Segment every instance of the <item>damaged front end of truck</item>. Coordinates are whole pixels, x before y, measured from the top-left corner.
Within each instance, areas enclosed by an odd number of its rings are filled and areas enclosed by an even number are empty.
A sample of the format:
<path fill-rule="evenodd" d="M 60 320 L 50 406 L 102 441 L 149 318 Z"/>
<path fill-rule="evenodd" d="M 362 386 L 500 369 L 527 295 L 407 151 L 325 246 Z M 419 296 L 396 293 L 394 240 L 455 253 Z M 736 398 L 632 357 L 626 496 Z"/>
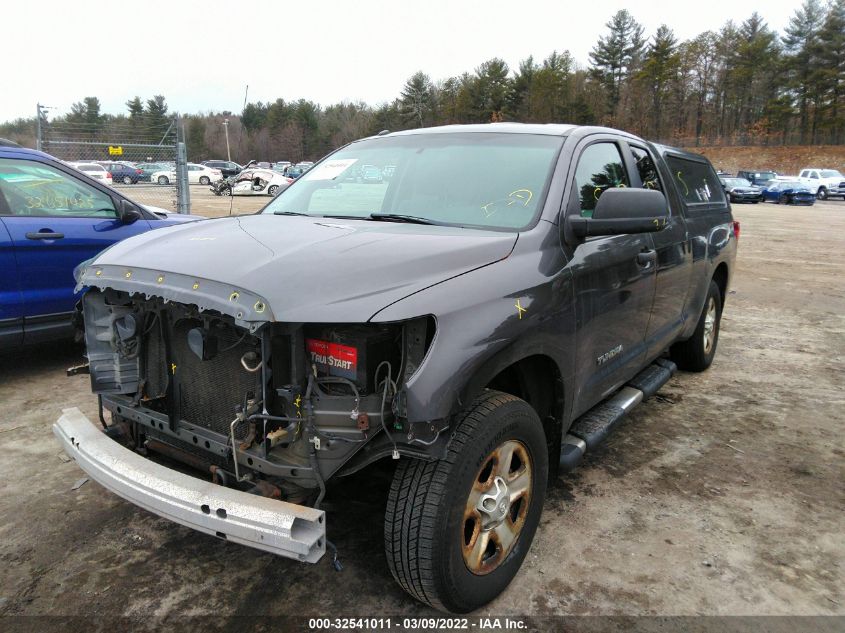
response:
<path fill-rule="evenodd" d="M 136 504 L 172 520 L 215 536 L 312 563 L 326 552 L 325 519 L 320 507 L 330 477 L 352 473 L 382 457 L 403 455 L 434 460 L 444 453 L 446 423 L 409 424 L 404 409 L 404 385 L 421 364 L 436 332 L 433 316 L 396 323 L 297 323 L 277 321 L 271 303 L 254 292 L 207 279 L 151 270 L 93 263 L 77 271 L 79 288 L 88 288 L 82 299 L 90 379 L 103 408 L 112 414 L 104 434 L 77 410 L 67 410 L 53 429 L 65 448 L 95 480 Z M 176 462 L 193 477 L 163 465 Z"/>

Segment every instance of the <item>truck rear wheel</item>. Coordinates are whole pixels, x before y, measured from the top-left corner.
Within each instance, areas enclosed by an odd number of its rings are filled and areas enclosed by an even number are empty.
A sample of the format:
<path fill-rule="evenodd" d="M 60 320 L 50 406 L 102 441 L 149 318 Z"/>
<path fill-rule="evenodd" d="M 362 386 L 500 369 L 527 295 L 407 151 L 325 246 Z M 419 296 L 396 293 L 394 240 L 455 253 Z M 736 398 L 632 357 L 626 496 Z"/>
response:
<path fill-rule="evenodd" d="M 541 515 L 548 474 L 548 451 L 541 421 L 534 410 L 523 400 L 502 392 L 487 391 L 474 402 L 455 429 L 446 457 L 436 462 L 406 459 L 399 462 L 389 493 L 385 521 L 385 543 L 388 565 L 396 581 L 413 597 L 438 609 L 460 613 L 469 612 L 491 601 L 505 589 L 521 566 L 533 539 Z"/>
<path fill-rule="evenodd" d="M 703 309 L 695 331 L 690 339 L 673 345 L 670 350 L 670 356 L 679 368 L 683 370 L 698 372 L 706 370 L 710 365 L 714 357 L 718 341 L 722 308 L 722 299 L 720 290 L 715 281 L 711 280 Z"/>

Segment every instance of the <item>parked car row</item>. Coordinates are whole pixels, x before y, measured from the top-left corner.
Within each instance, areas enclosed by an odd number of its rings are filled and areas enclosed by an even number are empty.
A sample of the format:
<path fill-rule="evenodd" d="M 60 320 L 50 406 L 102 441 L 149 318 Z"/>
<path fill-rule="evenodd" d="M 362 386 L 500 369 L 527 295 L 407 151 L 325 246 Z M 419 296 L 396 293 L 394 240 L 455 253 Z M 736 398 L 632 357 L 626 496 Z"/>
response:
<path fill-rule="evenodd" d="M 802 169 L 799 176 L 782 176 L 771 170 L 754 171 L 748 170 L 739 170 L 735 177 L 720 171 L 718 175 L 723 188 L 732 203 L 747 202 L 755 204 L 763 200 L 785 204 L 795 204 L 812 205 L 816 199 L 823 200 L 833 197 L 845 198 L 845 177 L 838 170 L 814 168 Z"/>
<path fill-rule="evenodd" d="M 90 161 L 76 161 L 68 163 L 74 167 L 92 175 L 99 180 L 105 180 L 108 184 L 119 183 L 128 185 L 150 181 L 149 172 L 144 170 L 141 164 L 137 164 L 127 161 L 106 161 L 92 160 Z M 164 167 L 164 163 L 155 165 L 160 169 Z M 107 175 L 103 176 L 104 171 Z"/>
<path fill-rule="evenodd" d="M 289 161 L 283 161 L 271 162 L 250 160 L 246 165 L 241 165 L 233 161 L 225 160 L 207 160 L 200 163 L 200 164 L 211 168 L 220 170 L 224 178 L 236 176 L 246 169 L 250 168 L 254 168 L 273 171 L 295 179 L 314 164 L 312 161 L 304 161 L 294 164 Z"/>
<path fill-rule="evenodd" d="M 113 175 L 104 167 L 96 163 L 86 162 L 73 162 L 68 164 L 80 171 L 85 173 L 90 177 L 109 185 L 113 185 Z"/>
<path fill-rule="evenodd" d="M 223 178 L 223 174 L 220 169 L 209 167 L 203 164 L 187 163 L 187 172 L 189 184 L 197 184 L 208 185 Z M 161 185 L 168 185 L 176 182 L 177 176 L 175 167 L 153 172 L 150 177 L 152 182 Z"/>
<path fill-rule="evenodd" d="M 721 176 L 720 182 L 731 203 L 738 203 L 747 202 L 756 204 L 762 201 L 767 201 L 781 204 L 810 205 L 814 204 L 816 197 L 808 186 L 794 179 L 788 179 L 784 177 L 776 177 L 765 182 L 761 185 L 753 184 L 746 178 Z"/>
<path fill-rule="evenodd" d="M 213 178 L 209 183 L 204 175 L 198 175 L 199 183 L 212 185 L 210 190 L 216 195 L 265 195 L 276 196 L 315 163 L 309 161 L 293 164 L 289 161 L 279 161 L 275 163 L 255 161 L 249 161 L 244 167 L 231 161 L 215 160 L 203 161 L 202 166 L 219 170 L 223 178 Z M 168 176 L 163 175 L 155 175 L 163 185 L 167 183 L 163 181 Z"/>

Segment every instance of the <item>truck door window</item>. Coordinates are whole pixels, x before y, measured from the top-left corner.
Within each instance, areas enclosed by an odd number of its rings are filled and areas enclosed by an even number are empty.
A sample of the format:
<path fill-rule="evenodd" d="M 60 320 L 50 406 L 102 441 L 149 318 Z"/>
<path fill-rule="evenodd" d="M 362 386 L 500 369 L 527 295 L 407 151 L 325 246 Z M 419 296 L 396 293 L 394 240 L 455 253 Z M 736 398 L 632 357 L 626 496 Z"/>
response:
<path fill-rule="evenodd" d="M 708 163 L 690 160 L 674 156 L 667 156 L 666 161 L 672 174 L 677 190 L 687 204 L 706 203 L 719 203 L 724 201 L 724 191 L 715 173 Z"/>
<path fill-rule="evenodd" d="M 662 192 L 663 190 L 656 167 L 650 155 L 645 149 L 634 146 L 630 146 L 631 151 L 634 158 L 643 188 L 656 190 Z"/>
<path fill-rule="evenodd" d="M 8 204 L 7 214 L 15 216 L 90 217 L 116 218 L 117 214 L 114 204 L 110 196 L 67 174 L 44 164 L 31 161 L 7 159 L 0 159 L 0 188 Z"/>
<path fill-rule="evenodd" d="M 580 156 L 575 175 L 575 185 L 579 193 L 580 203 L 580 212 L 583 217 L 591 217 L 599 198 L 604 191 L 610 188 L 627 187 L 630 183 L 617 145 L 611 142 L 594 143 L 587 147 Z"/>

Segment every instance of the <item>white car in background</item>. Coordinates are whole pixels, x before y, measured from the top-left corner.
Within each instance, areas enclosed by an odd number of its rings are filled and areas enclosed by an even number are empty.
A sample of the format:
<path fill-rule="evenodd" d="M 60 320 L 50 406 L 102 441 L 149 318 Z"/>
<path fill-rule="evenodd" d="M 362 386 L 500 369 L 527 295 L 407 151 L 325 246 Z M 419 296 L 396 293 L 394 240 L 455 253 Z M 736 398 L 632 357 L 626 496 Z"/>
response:
<path fill-rule="evenodd" d="M 187 163 L 188 180 L 189 184 L 198 184 L 207 185 L 214 181 L 222 179 L 222 174 L 221 170 L 214 168 L 210 168 L 201 164 Z M 177 178 L 175 169 L 166 171 L 158 171 L 151 174 L 151 182 L 162 185 L 167 185 L 176 182 Z"/>
<path fill-rule="evenodd" d="M 85 162 L 70 162 L 69 164 L 76 169 L 85 173 L 89 176 L 106 184 L 111 185 L 113 184 L 112 174 L 103 166 L 95 163 Z"/>
<path fill-rule="evenodd" d="M 800 171 L 797 181 L 807 186 L 817 199 L 824 200 L 833 197 L 843 197 L 845 200 L 845 176 L 839 171 L 834 169 L 812 168 L 805 168 Z"/>
<path fill-rule="evenodd" d="M 250 169 L 242 172 L 236 177 L 232 188 L 231 195 L 264 195 L 275 196 L 290 185 L 294 181 L 279 173 L 271 170 L 261 169 Z"/>

